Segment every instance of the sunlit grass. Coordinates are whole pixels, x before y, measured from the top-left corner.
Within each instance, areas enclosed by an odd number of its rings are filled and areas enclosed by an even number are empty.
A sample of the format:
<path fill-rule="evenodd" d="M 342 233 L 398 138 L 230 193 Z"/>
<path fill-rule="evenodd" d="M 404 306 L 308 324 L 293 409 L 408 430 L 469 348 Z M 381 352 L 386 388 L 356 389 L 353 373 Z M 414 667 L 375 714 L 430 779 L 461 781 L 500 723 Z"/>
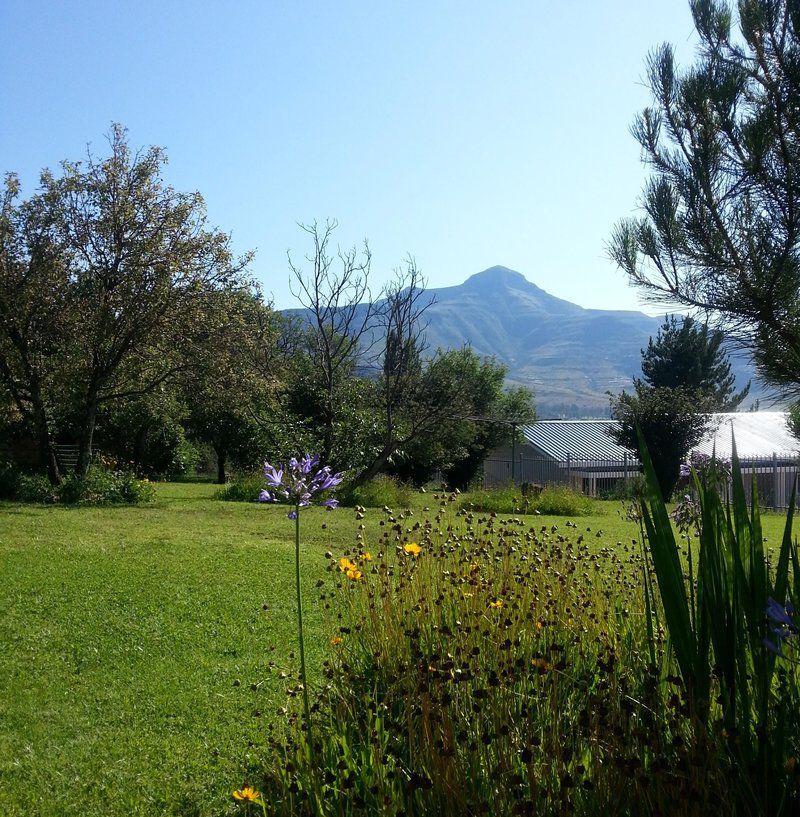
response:
<path fill-rule="evenodd" d="M 158 499 L 151 508 L 54 508 L 0 504 L 0 814 L 126 815 L 219 814 L 232 805 L 231 790 L 253 781 L 253 770 L 263 764 L 271 721 L 279 731 L 298 704 L 286 691 L 295 685 L 292 527 L 282 508 L 216 501 L 213 484 L 158 485 Z M 359 523 L 366 549 L 381 534 L 382 513 L 368 510 L 361 521 L 350 508 L 331 513 L 313 509 L 303 515 L 303 586 L 306 600 L 309 671 L 317 687 L 323 679 L 323 662 L 337 655 L 331 639 L 339 635 L 336 597 L 319 598 L 318 580 L 329 580 L 327 551 L 338 557 L 356 550 Z M 568 534 L 594 551 L 620 548 L 620 559 L 629 558 L 634 527 L 620 515 L 618 504 L 599 504 L 602 515 L 577 518 Z M 556 536 L 567 530 L 565 518 L 529 517 L 536 528 L 559 526 Z M 413 496 L 415 519 L 422 519 L 427 504 L 437 507 L 430 494 Z"/>

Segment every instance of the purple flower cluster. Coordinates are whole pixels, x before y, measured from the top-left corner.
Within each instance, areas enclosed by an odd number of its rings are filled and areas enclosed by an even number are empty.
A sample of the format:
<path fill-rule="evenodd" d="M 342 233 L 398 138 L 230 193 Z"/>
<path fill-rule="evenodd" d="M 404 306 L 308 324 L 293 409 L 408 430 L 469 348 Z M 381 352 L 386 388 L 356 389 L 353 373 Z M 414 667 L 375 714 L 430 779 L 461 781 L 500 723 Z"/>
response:
<path fill-rule="evenodd" d="M 319 455 L 306 455 L 300 459 L 291 458 L 287 464 L 275 467 L 265 462 L 263 473 L 270 490 L 262 490 L 258 498 L 258 502 L 278 502 L 282 501 L 295 506 L 295 508 L 309 506 L 314 495 L 331 489 L 342 483 L 343 473 L 332 474 L 330 466 L 319 466 Z M 321 505 L 332 511 L 339 504 L 336 499 L 330 498 L 323 501 Z M 296 510 L 288 514 L 289 519 L 296 519 Z"/>
<path fill-rule="evenodd" d="M 779 656 L 783 656 L 782 646 L 784 641 L 797 636 L 798 628 L 793 618 L 795 610 L 791 602 L 782 605 L 770 597 L 767 604 L 766 615 L 772 625 L 771 629 L 774 636 L 774 642 L 764 638 L 764 646 L 772 652 Z"/>

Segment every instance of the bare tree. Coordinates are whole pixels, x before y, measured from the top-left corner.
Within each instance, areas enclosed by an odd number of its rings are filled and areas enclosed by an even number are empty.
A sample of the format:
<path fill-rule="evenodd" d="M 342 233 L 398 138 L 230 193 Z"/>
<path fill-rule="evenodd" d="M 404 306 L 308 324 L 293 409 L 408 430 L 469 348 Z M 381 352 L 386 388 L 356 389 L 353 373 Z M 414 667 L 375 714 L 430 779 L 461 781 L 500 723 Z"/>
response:
<path fill-rule="evenodd" d="M 305 269 L 294 262 L 289 254 L 289 265 L 293 276 L 292 293 L 307 311 L 310 325 L 310 352 L 324 392 L 323 416 L 318 419 L 322 425 L 322 448 L 320 454 L 324 462 L 330 461 L 333 453 L 337 403 L 337 387 L 342 379 L 353 370 L 358 354 L 368 355 L 374 345 L 373 331 L 376 325 L 377 310 L 370 291 L 371 252 L 366 240 L 360 252 L 357 247 L 331 249 L 332 238 L 338 224 L 334 219 L 321 226 L 316 222 L 298 225 L 311 237 L 313 251 L 305 257 L 311 268 Z"/>
<path fill-rule="evenodd" d="M 411 419 L 408 409 L 412 406 L 421 406 L 419 391 L 421 384 L 421 357 L 425 350 L 423 314 L 434 302 L 426 293 L 426 281 L 413 258 L 408 256 L 404 270 L 396 269 L 393 280 L 385 287 L 383 299 L 376 310 L 383 337 L 381 377 L 378 392 L 382 431 L 382 440 L 375 456 L 355 478 L 355 484 L 361 484 L 378 474 L 402 445 L 406 445 L 424 429 L 429 412 L 424 411 Z"/>

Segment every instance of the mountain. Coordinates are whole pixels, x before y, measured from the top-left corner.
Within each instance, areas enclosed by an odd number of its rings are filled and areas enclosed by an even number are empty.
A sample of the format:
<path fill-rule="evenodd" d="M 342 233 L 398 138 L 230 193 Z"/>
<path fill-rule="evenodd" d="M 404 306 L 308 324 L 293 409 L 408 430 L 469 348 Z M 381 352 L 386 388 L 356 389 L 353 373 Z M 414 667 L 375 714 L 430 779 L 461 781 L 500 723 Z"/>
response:
<path fill-rule="evenodd" d="M 462 285 L 426 290 L 430 304 L 424 315 L 427 326 L 425 334 L 429 351 L 470 345 L 479 355 L 493 356 L 508 367 L 508 382 L 534 388 L 539 416 L 602 416 L 608 413 L 607 391 L 617 392 L 630 386 L 634 376 L 641 373 L 641 350 L 656 333 L 663 320 L 637 311 L 585 309 L 568 301 L 554 297 L 515 271 L 502 266 L 495 266 L 471 276 Z M 736 358 L 734 368 L 739 386 L 754 378 L 745 361 Z"/>

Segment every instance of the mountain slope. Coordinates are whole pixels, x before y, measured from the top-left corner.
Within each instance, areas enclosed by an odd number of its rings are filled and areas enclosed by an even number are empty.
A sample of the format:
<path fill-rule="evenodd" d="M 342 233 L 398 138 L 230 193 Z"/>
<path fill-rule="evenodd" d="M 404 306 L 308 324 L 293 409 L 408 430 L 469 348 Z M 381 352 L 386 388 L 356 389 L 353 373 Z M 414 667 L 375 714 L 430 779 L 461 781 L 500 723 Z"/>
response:
<path fill-rule="evenodd" d="M 539 416 L 570 415 L 603 415 L 608 413 L 607 391 L 617 392 L 631 385 L 632 378 L 640 373 L 641 351 L 664 320 L 633 311 L 614 311 L 586 309 L 551 295 L 528 280 L 520 273 L 501 266 L 495 266 L 469 277 L 462 285 L 426 290 L 431 303 L 425 313 L 427 343 L 430 352 L 469 344 L 480 355 L 493 356 L 508 367 L 508 381 L 535 389 Z M 745 362 L 736 360 L 734 368 L 739 386 L 752 377 Z"/>

